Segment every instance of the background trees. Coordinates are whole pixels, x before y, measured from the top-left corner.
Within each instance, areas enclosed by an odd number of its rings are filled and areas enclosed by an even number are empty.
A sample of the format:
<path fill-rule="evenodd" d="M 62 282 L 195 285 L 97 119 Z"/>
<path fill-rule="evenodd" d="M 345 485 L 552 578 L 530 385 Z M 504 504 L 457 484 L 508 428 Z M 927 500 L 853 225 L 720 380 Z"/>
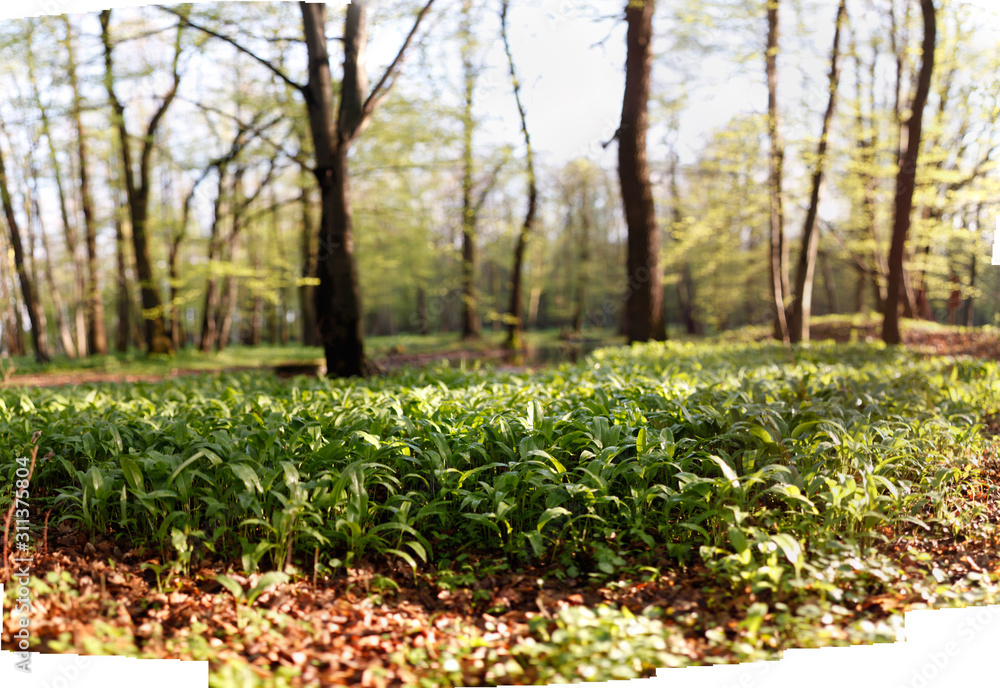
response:
<path fill-rule="evenodd" d="M 574 338 L 593 328 L 623 329 L 633 341 L 751 324 L 771 327 L 787 313 L 790 339 L 807 339 L 809 314 L 880 311 L 892 340 L 894 299 L 901 314 L 980 325 L 994 322 L 1000 277 L 984 263 L 996 214 L 997 92 L 996 24 L 971 20 L 956 2 L 938 2 L 933 73 L 926 73 L 924 15 L 900 0 L 828 2 L 819 8 L 791 2 L 778 3 L 695 0 L 681 5 L 540 6 L 512 2 L 506 11 L 507 51 L 498 6 L 466 1 L 452 13 L 418 2 L 383 8 L 258 3 L 124 10 L 3 26 L 2 140 L 9 204 L 0 238 L 0 347 L 15 355 L 37 337 L 45 354 L 80 355 L 140 347 L 152 351 L 267 341 L 321 343 L 333 374 L 366 373 L 365 336 L 443 332 L 475 336 L 510 328 L 550 328 Z M 567 66 L 538 52 L 588 30 L 598 36 L 588 54 L 609 69 L 614 81 L 545 80 Z M 581 132 L 576 147 L 553 148 L 558 131 Z M 919 143 L 912 130 L 922 90 L 926 91 Z M 596 125 L 588 118 L 602 100 L 615 106 Z M 521 79 L 512 99 L 508 51 Z M 789 289 L 787 254 L 799 257 Z M 601 148 L 617 128 L 618 150 Z M 545 20 L 550 38 L 530 31 Z M 837 22 L 813 22 L 820 10 Z"/>

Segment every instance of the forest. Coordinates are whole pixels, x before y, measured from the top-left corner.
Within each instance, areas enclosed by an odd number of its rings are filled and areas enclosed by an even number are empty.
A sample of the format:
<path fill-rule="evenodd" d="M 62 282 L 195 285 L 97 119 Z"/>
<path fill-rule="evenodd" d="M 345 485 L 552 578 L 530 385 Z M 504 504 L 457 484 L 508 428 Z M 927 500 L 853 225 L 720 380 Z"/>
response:
<path fill-rule="evenodd" d="M 207 661 L 210 686 L 543 684 L 650 677 L 659 669 L 776 659 L 785 649 L 891 642 L 906 611 L 995 604 L 999 596 L 997 436 L 1000 432 L 1000 250 L 994 246 L 1000 200 L 1000 12 L 987 0 L 398 0 L 337 2 L 216 2 L 103 8 L 0 20 L 0 512 L 4 530 L 0 580 L 7 584 L 0 642 L 20 651 L 22 671 L 33 652 Z M 33 572 L 14 575 L 28 554 Z"/>

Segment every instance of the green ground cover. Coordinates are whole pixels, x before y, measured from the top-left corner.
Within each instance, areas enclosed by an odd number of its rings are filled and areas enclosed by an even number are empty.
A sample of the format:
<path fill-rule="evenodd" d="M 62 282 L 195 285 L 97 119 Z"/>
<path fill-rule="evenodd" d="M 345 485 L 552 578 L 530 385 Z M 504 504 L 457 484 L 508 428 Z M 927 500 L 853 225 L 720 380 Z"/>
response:
<path fill-rule="evenodd" d="M 164 588 L 206 559 L 229 566 L 232 573 L 286 572 L 292 579 L 339 574 L 366 564 L 375 567 L 383 590 L 422 577 L 441 589 L 460 587 L 464 561 L 476 560 L 480 570 L 542 570 L 550 582 L 655 580 L 665 570 L 701 565 L 728 596 L 745 596 L 738 637 L 708 637 L 736 657 L 760 657 L 787 643 L 834 642 L 820 633 L 820 617 L 851 618 L 863 599 L 908 586 L 936 605 L 982 602 L 996 593 L 989 572 L 946 583 L 907 577 L 884 545 L 930 537 L 988 537 L 993 531 L 981 504 L 970 505 L 960 487 L 975 478 L 991 442 L 985 419 L 1000 407 L 997 363 L 978 360 L 922 357 L 872 344 L 820 344 L 796 351 L 794 361 L 776 344 L 667 344 L 598 350 L 583 363 L 518 374 L 481 366 L 412 368 L 364 381 L 299 378 L 288 382 L 254 372 L 183 378 L 164 383 L 0 390 L 0 479 L 10 483 L 35 431 L 41 431 L 39 459 L 31 485 L 36 508 L 52 507 L 52 525 L 73 522 L 94 538 L 112 537 L 158 554 L 157 583 Z M 574 607 L 532 629 L 536 643 L 521 646 L 510 660 L 537 679 L 626 677 L 686 661 L 664 639 L 664 624 L 681 620 L 660 608 L 638 617 L 615 609 Z M 846 639 L 885 638 L 885 632 L 861 621 Z M 451 664 L 425 679 L 437 684 L 464 680 Z M 239 598 L 239 583 L 219 578 Z M 624 653 L 636 661 L 608 660 Z"/>

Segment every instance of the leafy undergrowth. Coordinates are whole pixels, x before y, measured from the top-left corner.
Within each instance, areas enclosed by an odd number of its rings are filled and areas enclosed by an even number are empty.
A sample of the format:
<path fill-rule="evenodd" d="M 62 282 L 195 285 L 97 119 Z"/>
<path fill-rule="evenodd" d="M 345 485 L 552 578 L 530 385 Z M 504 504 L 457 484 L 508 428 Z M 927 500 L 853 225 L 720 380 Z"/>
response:
<path fill-rule="evenodd" d="M 821 345 L 797 350 L 795 362 L 775 345 L 649 345 L 595 352 L 585 363 L 517 375 L 484 368 L 459 371 L 442 366 L 363 381 L 296 380 L 290 383 L 248 374 L 178 379 L 169 383 L 0 391 L 0 473 L 12 481 L 34 431 L 42 431 L 31 491 L 38 555 L 36 637 L 42 649 L 210 659 L 213 685 L 448 684 L 529 683 L 651 675 L 656 667 L 765 658 L 785 648 L 889 640 L 904 609 L 996 602 L 997 460 L 992 446 L 1000 400 L 995 362 L 928 358 L 871 344 Z"/>

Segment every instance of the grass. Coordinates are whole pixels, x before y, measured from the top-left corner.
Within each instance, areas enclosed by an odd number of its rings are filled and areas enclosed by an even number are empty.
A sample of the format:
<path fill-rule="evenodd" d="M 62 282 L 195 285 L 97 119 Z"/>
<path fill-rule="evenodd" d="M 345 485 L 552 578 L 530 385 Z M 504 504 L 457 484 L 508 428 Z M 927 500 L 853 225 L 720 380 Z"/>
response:
<path fill-rule="evenodd" d="M 818 628 L 807 606 L 842 616 L 879 591 L 898 590 L 901 569 L 884 551 L 889 539 L 918 540 L 926 531 L 969 537 L 982 525 L 979 511 L 963 507 L 957 488 L 974 475 L 990 439 L 983 433 L 983 412 L 1000 408 L 995 362 L 927 358 L 875 344 L 814 344 L 789 361 L 782 347 L 769 343 L 666 343 L 596 351 L 584 362 L 517 375 L 475 365 L 459 370 L 439 365 L 361 381 L 297 380 L 287 383 L 249 372 L 117 386 L 85 384 L 73 389 L 0 389 L 0 475 L 11 481 L 33 431 L 41 430 L 39 461 L 31 486 L 35 503 L 59 506 L 54 524 L 73 521 L 94 538 L 114 537 L 156 553 L 168 576 L 189 574 L 197 561 L 213 560 L 244 574 L 285 571 L 298 579 L 342 573 L 365 564 L 400 582 L 431 575 L 440 589 L 462 587 L 460 562 L 471 557 L 498 571 L 544 570 L 552 584 L 583 580 L 605 585 L 679 567 L 702 566 L 727 595 L 747 595 L 738 644 L 724 634 L 709 640 L 744 657 L 760 656 L 777 642 L 802 641 Z M 537 644 L 518 648 L 510 660 L 544 678 L 625 678 L 684 659 L 665 640 L 664 622 L 680 623 L 678 614 L 654 609 L 640 619 L 616 609 L 568 611 L 531 629 Z M 594 658 L 619 656 L 619 628 L 637 635 L 634 663 Z M 438 684 L 462 680 L 442 669 Z"/>
<path fill-rule="evenodd" d="M 79 371 L 138 374 L 168 374 L 174 369 L 185 369 L 211 371 L 229 368 L 266 367 L 282 363 L 307 362 L 322 358 L 322 349 L 318 347 L 307 347 L 293 344 L 284 346 L 272 345 L 255 347 L 238 345 L 229 347 L 220 352 L 203 353 L 193 348 L 183 349 L 171 356 L 149 356 L 138 350 L 132 349 L 125 353 L 115 353 L 104 356 L 90 356 L 81 360 L 71 359 L 63 355 L 57 355 L 48 363 L 40 364 L 31 356 L 19 356 L 7 359 L 5 363 L 14 375 L 73 372 Z"/>
<path fill-rule="evenodd" d="M 238 368 L 270 367 L 279 364 L 312 362 L 323 358 L 322 347 L 309 347 L 296 344 L 284 345 L 265 344 L 257 347 L 238 345 L 230 346 L 220 352 L 203 353 L 193 348 L 185 348 L 170 356 L 148 356 L 136 349 L 104 356 L 90 356 L 80 360 L 56 354 L 50 362 L 42 364 L 29 355 L 4 358 L 0 365 L 0 371 L 12 375 L 80 372 L 124 373 L 145 375 L 168 374 L 175 369 L 210 371 Z M 461 352 L 487 352 L 502 349 L 504 333 L 487 330 L 479 340 L 465 341 L 454 333 L 435 333 L 427 335 L 403 334 L 366 338 L 366 353 L 376 360 L 394 354 L 446 354 Z M 557 350 L 567 345 L 559 330 L 541 330 L 524 333 L 528 350 L 539 351 Z M 623 340 L 617 333 L 605 330 L 585 330 L 583 336 L 588 347 L 622 344 Z"/>

